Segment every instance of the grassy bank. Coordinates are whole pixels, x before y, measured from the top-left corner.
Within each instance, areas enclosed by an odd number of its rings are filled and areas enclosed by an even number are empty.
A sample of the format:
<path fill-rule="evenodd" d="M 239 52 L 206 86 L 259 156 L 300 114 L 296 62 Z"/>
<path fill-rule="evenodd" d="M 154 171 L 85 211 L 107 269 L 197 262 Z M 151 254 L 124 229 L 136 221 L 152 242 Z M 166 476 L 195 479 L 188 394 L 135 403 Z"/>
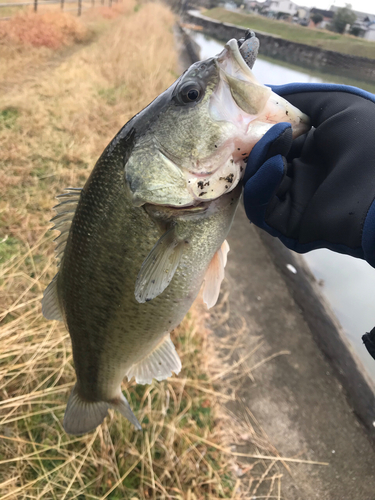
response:
<path fill-rule="evenodd" d="M 219 21 L 238 25 L 273 34 L 290 41 L 312 45 L 323 49 L 335 51 L 347 54 L 375 59 L 375 42 L 368 41 L 363 39 L 348 35 L 342 35 L 332 32 L 304 27 L 282 21 L 278 21 L 266 18 L 267 17 L 248 14 L 241 14 L 236 12 L 228 11 L 222 8 L 215 8 L 204 12 L 203 14 Z"/>

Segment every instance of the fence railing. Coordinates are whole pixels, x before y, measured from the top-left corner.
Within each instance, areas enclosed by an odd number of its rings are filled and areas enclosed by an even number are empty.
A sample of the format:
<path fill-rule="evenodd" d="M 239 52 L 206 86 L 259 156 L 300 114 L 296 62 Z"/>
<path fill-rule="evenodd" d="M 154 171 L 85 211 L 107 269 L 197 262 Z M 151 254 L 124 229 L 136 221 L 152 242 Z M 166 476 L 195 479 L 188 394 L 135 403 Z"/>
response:
<path fill-rule="evenodd" d="M 64 11 L 65 4 L 77 4 L 77 15 L 80 16 L 82 12 L 83 3 L 90 3 L 91 7 L 95 7 L 95 1 L 99 4 L 104 5 L 106 0 L 32 0 L 27 2 L 4 3 L 0 3 L 0 9 L 4 7 L 13 7 L 34 6 L 34 11 L 37 12 L 39 7 L 45 5 L 56 4 L 60 4 L 62 10 Z M 108 6 L 111 7 L 113 2 L 118 3 L 119 0 L 108 0 Z M 0 18 L 0 20 L 5 20 L 10 19 L 10 17 L 4 18 Z M 70 11 L 75 9 L 65 9 Z"/>

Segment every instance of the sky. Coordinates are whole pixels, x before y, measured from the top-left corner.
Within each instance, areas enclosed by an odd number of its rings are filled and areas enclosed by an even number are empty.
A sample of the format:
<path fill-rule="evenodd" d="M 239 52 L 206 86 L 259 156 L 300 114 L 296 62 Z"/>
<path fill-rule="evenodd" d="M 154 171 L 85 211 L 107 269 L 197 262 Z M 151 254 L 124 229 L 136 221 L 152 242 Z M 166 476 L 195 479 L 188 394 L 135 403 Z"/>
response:
<path fill-rule="evenodd" d="M 351 8 L 357 11 L 364 12 L 371 14 L 375 14 L 375 0 L 347 0 L 346 2 L 343 0 L 293 0 L 299 5 L 309 7 L 314 7 L 322 9 L 329 10 L 331 5 L 334 5 L 338 7 L 344 7 L 346 3 L 351 4 Z"/>

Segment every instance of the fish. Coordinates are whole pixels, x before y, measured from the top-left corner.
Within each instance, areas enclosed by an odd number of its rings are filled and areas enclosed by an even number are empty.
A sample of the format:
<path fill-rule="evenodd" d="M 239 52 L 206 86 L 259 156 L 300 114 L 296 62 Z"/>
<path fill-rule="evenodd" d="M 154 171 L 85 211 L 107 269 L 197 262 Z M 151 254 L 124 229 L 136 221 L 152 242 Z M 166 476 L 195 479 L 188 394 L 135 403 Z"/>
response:
<path fill-rule="evenodd" d="M 46 319 L 63 321 L 71 338 L 76 381 L 68 400 L 63 422 L 66 433 L 76 435 L 90 432 L 103 422 L 110 408 L 116 409 L 137 428 L 142 428 L 121 390 L 122 379 L 148 385 L 154 380 L 161 381 L 181 371 L 181 362 L 169 333 L 178 326 L 203 286 L 203 299 L 208 308 L 213 307 L 218 298 L 229 249 L 226 239 L 242 192 L 241 180 L 251 149 L 272 125 L 281 121 L 291 122 L 294 137 L 309 130 L 309 118 L 255 79 L 250 67 L 255 62 L 257 46 L 251 34 L 246 39 L 229 41 L 217 56 L 195 63 L 149 105 L 127 122 L 102 153 L 84 186 L 80 188 L 69 187 L 58 198 L 53 229 L 61 231 L 56 240 L 57 273 L 43 294 L 42 313 Z"/>

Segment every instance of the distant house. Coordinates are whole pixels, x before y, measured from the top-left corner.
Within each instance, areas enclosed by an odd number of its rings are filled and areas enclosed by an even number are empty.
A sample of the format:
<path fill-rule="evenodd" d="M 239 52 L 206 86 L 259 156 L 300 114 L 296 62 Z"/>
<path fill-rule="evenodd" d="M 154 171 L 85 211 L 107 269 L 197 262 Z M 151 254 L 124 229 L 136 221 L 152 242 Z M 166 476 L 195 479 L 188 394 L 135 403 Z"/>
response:
<path fill-rule="evenodd" d="M 260 2 L 256 0 L 244 0 L 244 4 L 246 9 L 247 10 L 255 12 L 259 12 L 264 6 L 264 2 Z"/>
<path fill-rule="evenodd" d="M 369 40 L 375 40 L 375 36 L 374 32 L 375 28 L 374 26 L 375 20 L 375 15 L 369 14 L 364 12 L 358 11 L 351 9 L 356 16 L 356 21 L 352 24 L 351 29 L 351 33 Z M 338 7 L 332 5 L 330 9 L 334 14 L 338 9 Z"/>
<path fill-rule="evenodd" d="M 361 12 L 358 10 L 354 10 L 352 9 L 355 15 L 356 15 L 356 19 L 351 27 L 351 34 L 362 37 L 368 40 L 375 40 L 374 30 L 375 30 L 374 26 L 375 20 L 375 15 L 371 14 L 367 14 L 367 12 Z M 334 14 L 339 7 L 332 6 L 330 9 Z"/>
<path fill-rule="evenodd" d="M 324 29 L 329 24 L 332 22 L 334 16 L 334 12 L 331 10 L 325 10 L 316 8 L 312 8 L 310 11 L 310 18 L 309 27 L 316 27 Z M 315 25 L 311 19 L 311 16 L 315 14 L 319 14 L 318 15 L 322 16 L 323 20 L 319 23 Z"/>
<path fill-rule="evenodd" d="M 371 41 L 375 41 L 375 22 L 371 22 L 368 26 L 366 31 L 364 34 L 364 38 Z"/>
<path fill-rule="evenodd" d="M 264 4 L 262 11 L 267 13 L 268 16 L 280 19 L 284 17 L 292 17 L 297 14 L 298 6 L 293 2 L 289 0 L 267 0 Z"/>
<path fill-rule="evenodd" d="M 299 19 L 308 19 L 310 11 L 311 10 L 306 7 L 297 7 L 297 15 Z"/>
<path fill-rule="evenodd" d="M 372 15 L 364 12 L 358 11 L 351 9 L 354 13 L 356 16 L 356 21 L 359 22 L 374 22 L 375 20 L 375 15 Z M 336 13 L 339 8 L 340 7 L 335 6 L 331 6 L 330 9 L 333 13 Z"/>

